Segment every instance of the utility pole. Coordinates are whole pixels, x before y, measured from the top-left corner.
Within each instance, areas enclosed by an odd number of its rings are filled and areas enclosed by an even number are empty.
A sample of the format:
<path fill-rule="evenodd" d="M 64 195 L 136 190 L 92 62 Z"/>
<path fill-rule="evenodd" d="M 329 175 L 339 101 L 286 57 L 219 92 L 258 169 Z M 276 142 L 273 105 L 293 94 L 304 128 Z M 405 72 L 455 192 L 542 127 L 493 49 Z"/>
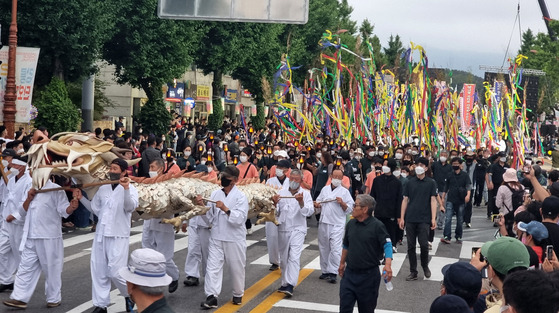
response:
<path fill-rule="evenodd" d="M 15 132 L 15 116 L 17 111 L 15 103 L 17 96 L 15 80 L 16 64 L 17 36 L 17 0 L 12 0 L 12 15 L 11 24 L 9 30 L 9 51 L 8 68 L 6 89 L 4 106 L 3 110 L 4 118 L 4 125 L 7 131 L 7 137 L 13 140 Z"/>

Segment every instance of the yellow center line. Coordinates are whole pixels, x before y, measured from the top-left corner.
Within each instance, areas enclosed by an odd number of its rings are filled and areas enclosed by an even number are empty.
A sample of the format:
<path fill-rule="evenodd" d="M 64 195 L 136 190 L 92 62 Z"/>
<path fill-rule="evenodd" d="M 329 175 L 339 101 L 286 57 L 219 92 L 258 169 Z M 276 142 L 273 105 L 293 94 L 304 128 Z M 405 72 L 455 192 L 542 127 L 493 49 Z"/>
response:
<path fill-rule="evenodd" d="M 215 311 L 215 313 L 231 313 L 236 312 L 261 292 L 272 284 L 281 277 L 281 270 L 276 270 L 267 275 L 260 280 L 249 288 L 245 290 L 243 297 L 242 305 L 234 305 L 230 301 Z"/>
<path fill-rule="evenodd" d="M 250 312 L 253 313 L 263 313 L 267 312 L 272 309 L 273 305 L 281 300 L 285 297 L 285 294 L 279 292 L 275 292 L 269 296 L 265 299 L 257 306 Z M 297 285 L 298 285 L 314 271 L 311 269 L 302 269 L 299 275 L 299 279 Z"/>

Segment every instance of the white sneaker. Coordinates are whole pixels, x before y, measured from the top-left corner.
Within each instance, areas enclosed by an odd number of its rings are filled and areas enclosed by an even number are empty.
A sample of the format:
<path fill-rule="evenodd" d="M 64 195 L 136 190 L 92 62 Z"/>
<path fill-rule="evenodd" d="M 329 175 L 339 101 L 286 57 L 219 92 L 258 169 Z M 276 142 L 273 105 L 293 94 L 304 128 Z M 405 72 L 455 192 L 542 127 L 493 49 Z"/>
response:
<path fill-rule="evenodd" d="M 398 251 L 397 252 L 397 247 L 395 246 L 393 246 L 393 253 L 397 253 Z"/>
<path fill-rule="evenodd" d="M 251 235 L 253 232 L 252 228 L 248 228 L 247 231 L 247 235 Z"/>

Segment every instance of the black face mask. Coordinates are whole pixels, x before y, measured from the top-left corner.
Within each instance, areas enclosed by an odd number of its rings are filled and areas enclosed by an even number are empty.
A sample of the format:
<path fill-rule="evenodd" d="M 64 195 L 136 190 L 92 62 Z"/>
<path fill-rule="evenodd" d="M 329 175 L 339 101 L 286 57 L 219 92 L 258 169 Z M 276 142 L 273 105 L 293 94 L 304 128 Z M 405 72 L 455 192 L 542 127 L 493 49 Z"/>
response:
<path fill-rule="evenodd" d="M 404 160 L 403 162 L 403 166 L 404 165 L 408 166 L 411 165 L 412 162 L 408 160 Z"/>
<path fill-rule="evenodd" d="M 473 159 L 471 158 L 467 158 L 466 161 L 466 163 L 471 164 L 473 161 Z"/>
<path fill-rule="evenodd" d="M 382 170 L 382 166 L 375 166 L 375 170 L 377 171 L 381 171 Z"/>
<path fill-rule="evenodd" d="M 451 167 L 453 168 L 454 172 L 455 171 L 460 169 L 460 166 L 455 165 Z"/>
<path fill-rule="evenodd" d="M 226 188 L 226 187 L 230 186 L 230 185 L 232 181 L 232 180 L 225 177 L 222 177 L 221 179 L 221 183 L 222 187 Z"/>

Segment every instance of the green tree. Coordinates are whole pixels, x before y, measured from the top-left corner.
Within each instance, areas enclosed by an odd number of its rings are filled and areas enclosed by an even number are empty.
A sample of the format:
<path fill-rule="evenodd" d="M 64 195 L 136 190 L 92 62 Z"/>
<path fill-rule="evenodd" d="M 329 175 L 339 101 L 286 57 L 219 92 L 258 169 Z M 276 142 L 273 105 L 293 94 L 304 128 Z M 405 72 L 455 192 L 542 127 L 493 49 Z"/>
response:
<path fill-rule="evenodd" d="M 401 55 L 405 50 L 402 43 L 399 35 L 395 36 L 391 35 L 388 42 L 388 46 L 384 49 L 384 53 L 387 65 L 392 68 L 400 66 Z"/>
<path fill-rule="evenodd" d="M 364 42 L 368 41 L 373 48 L 373 55 L 375 64 L 377 69 L 379 69 L 385 64 L 384 57 L 380 40 L 378 36 L 373 34 L 374 28 L 374 24 L 373 26 L 367 18 L 362 23 L 359 29 L 360 36 L 362 41 Z M 369 57 L 369 52 L 366 44 L 362 44 L 360 51 L 365 57 Z"/>
<path fill-rule="evenodd" d="M 41 51 L 36 74 L 35 85 L 41 87 L 51 82 L 51 77 L 55 76 L 66 81 L 77 81 L 95 71 L 95 62 L 99 59 L 102 45 L 108 38 L 114 26 L 112 4 L 107 1 L 69 0 L 62 1 L 42 0 L 18 1 L 18 46 L 40 47 Z M 0 25 L 9 26 L 11 17 L 11 0 L 0 0 Z M 9 27 L 3 27 L 1 37 L 7 39 Z"/>
<path fill-rule="evenodd" d="M 195 49 L 198 44 L 199 37 L 203 35 L 203 23 L 161 19 L 157 15 L 157 1 L 145 0 L 124 0 L 115 2 L 115 31 L 113 35 L 105 44 L 103 48 L 103 56 L 106 61 L 115 66 L 115 74 L 118 83 L 123 84 L 127 83 L 134 87 L 142 88 L 148 98 L 148 103 L 141 109 L 140 118 L 144 130 L 158 135 L 166 132 L 171 116 L 166 109 L 163 100 L 162 86 L 174 78 L 182 76 L 192 62 Z M 161 121 L 152 121 L 155 117 L 165 119 Z"/>
<path fill-rule="evenodd" d="M 68 131 L 76 131 L 81 119 L 79 111 L 69 97 L 65 83 L 61 80 L 55 77 L 51 81 L 40 94 L 38 100 L 34 103 L 38 110 L 38 114 L 34 122 L 38 126 L 45 126 L 51 134 Z"/>

